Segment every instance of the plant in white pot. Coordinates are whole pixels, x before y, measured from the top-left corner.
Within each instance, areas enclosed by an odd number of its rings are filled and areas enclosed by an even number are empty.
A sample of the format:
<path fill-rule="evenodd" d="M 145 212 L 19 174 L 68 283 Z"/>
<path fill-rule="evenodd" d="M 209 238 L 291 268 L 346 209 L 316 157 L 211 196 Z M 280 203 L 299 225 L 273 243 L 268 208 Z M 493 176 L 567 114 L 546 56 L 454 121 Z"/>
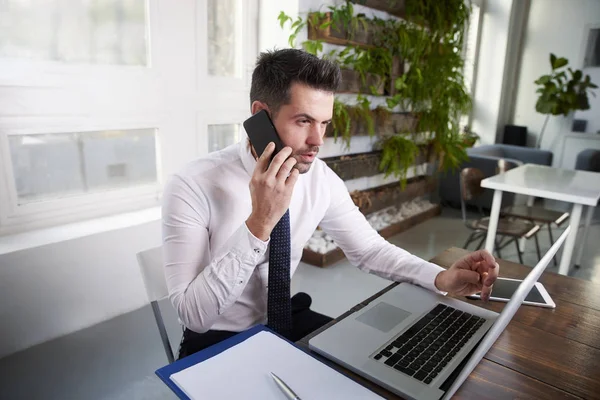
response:
<path fill-rule="evenodd" d="M 581 70 L 574 70 L 567 68 L 568 60 L 562 57 L 557 57 L 553 54 L 550 54 L 551 73 L 542 76 L 535 81 L 535 84 L 539 86 L 536 91 L 539 95 L 536 104 L 536 111 L 547 116 L 544 123 L 536 144 L 537 149 L 540 146 L 547 122 L 551 115 L 559 115 L 568 116 L 572 111 L 579 110 L 586 110 L 590 108 L 588 97 L 588 91 L 595 96 L 595 94 L 590 90 L 599 87 L 592 82 L 589 75 L 584 76 Z M 570 76 L 568 78 L 567 71 Z"/>

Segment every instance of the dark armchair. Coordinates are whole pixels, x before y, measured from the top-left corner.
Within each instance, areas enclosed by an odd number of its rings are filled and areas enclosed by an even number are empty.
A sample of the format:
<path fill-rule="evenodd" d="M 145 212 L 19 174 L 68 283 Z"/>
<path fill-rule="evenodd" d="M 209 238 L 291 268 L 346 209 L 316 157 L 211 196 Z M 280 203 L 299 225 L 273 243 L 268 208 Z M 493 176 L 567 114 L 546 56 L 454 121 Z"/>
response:
<path fill-rule="evenodd" d="M 450 171 L 443 173 L 440 177 L 439 195 L 442 202 L 459 208 L 461 199 L 460 190 L 459 173 L 462 169 L 472 167 L 476 168 L 482 171 L 486 177 L 492 176 L 498 173 L 498 164 L 500 160 L 504 160 L 504 168 L 510 169 L 527 163 L 545 165 L 552 165 L 553 153 L 549 151 L 525 147 L 501 144 L 494 144 L 480 146 L 468 149 L 467 153 L 470 159 L 465 162 L 455 171 Z M 492 203 L 493 191 L 486 189 L 485 193 L 479 197 L 467 203 L 489 209 Z M 503 196 L 502 206 L 512 205 L 514 201 L 514 195 L 506 192 Z"/>

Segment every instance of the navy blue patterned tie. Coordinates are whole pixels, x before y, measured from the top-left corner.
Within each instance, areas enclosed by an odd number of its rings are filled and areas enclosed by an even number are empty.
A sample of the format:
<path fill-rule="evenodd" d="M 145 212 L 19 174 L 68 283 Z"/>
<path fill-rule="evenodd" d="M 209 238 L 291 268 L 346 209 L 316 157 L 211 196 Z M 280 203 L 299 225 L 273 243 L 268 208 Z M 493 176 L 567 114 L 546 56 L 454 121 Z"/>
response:
<path fill-rule="evenodd" d="M 290 227 L 289 209 L 282 217 L 271 233 L 269 259 L 268 284 L 268 293 L 267 316 L 268 326 L 276 332 L 283 334 L 291 332 L 292 324 L 290 290 L 290 266 L 291 262 Z"/>

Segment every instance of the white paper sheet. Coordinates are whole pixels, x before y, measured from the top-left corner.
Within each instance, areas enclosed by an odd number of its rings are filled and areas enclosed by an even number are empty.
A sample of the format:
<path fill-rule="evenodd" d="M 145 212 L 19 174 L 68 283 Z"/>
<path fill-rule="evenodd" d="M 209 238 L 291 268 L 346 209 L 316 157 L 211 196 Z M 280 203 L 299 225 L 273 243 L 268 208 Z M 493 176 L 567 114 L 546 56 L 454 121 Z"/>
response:
<path fill-rule="evenodd" d="M 239 344 L 208 360 L 171 375 L 171 379 L 193 400 L 216 399 L 240 399 L 285 400 L 285 396 L 277 386 L 270 375 L 270 371 L 277 375 L 290 386 L 302 400 L 327 399 L 358 399 L 365 400 L 382 398 L 271 333 L 265 331 L 261 331 Z"/>

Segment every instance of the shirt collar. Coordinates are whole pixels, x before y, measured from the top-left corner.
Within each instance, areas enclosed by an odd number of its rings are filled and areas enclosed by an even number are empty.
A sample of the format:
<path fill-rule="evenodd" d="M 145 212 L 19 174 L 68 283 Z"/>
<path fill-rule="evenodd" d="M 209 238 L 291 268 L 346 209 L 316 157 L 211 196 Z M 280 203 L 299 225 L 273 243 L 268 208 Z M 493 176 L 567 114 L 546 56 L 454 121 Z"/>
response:
<path fill-rule="evenodd" d="M 243 165 L 249 176 L 252 176 L 257 162 L 252 154 L 249 139 L 245 136 L 239 143 L 239 155 L 241 159 Z"/>

